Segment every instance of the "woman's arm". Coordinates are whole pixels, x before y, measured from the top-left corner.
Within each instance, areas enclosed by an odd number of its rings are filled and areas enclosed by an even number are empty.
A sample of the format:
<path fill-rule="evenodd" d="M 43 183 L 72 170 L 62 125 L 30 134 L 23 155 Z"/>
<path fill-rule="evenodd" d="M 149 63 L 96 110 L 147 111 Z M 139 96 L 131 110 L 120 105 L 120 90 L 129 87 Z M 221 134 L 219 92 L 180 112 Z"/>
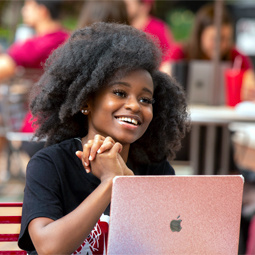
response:
<path fill-rule="evenodd" d="M 1 54 L 0 57 L 0 81 L 4 80 L 9 78 L 15 74 L 16 64 L 14 60 L 7 54 Z"/>
<path fill-rule="evenodd" d="M 90 162 L 92 173 L 101 180 L 101 184 L 73 211 L 60 219 L 53 221 L 52 219 L 39 217 L 33 220 L 29 223 L 28 230 L 33 243 L 36 249 L 39 254 L 69 254 L 75 251 L 88 236 L 96 224 L 102 213 L 103 213 L 110 202 L 111 196 L 112 180 L 115 176 L 120 175 L 131 174 L 132 172 L 126 165 L 119 153 L 122 147 L 119 143 L 115 143 L 110 149 L 99 154 L 97 154 L 94 160 Z M 83 154 L 88 155 L 86 151 L 86 146 L 84 146 L 85 153 Z M 88 146 L 90 151 L 91 146 Z"/>
<path fill-rule="evenodd" d="M 110 202 L 112 182 L 112 178 L 108 178 L 103 181 L 75 210 L 58 220 L 54 221 L 48 218 L 36 218 L 30 222 L 28 229 L 30 236 L 38 254 L 70 254 L 75 251 L 88 236 L 96 224 L 101 215 L 105 210 Z"/>
<path fill-rule="evenodd" d="M 241 96 L 241 100 L 244 101 L 255 101 L 255 78 L 254 71 L 251 69 L 249 69 L 244 73 L 242 83 Z"/>

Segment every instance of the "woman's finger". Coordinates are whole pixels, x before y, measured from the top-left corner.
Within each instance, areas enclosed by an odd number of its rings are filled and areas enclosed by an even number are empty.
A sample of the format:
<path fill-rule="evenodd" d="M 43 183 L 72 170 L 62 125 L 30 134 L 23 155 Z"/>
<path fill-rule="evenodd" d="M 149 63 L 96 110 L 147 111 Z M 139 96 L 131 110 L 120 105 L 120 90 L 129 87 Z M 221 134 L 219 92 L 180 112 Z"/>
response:
<path fill-rule="evenodd" d="M 86 166 L 85 163 L 83 159 L 83 151 L 76 151 L 76 156 L 81 160 L 84 167 L 87 173 L 89 173 L 91 169 L 90 170 L 90 166 Z"/>
<path fill-rule="evenodd" d="M 76 151 L 76 156 L 81 160 L 82 160 L 82 156 L 83 152 L 81 151 Z"/>
<path fill-rule="evenodd" d="M 92 146 L 91 146 L 89 158 L 90 161 L 94 160 L 96 156 L 97 151 L 98 151 L 103 143 L 104 143 L 105 137 L 104 137 L 100 135 L 95 135 Z"/>
<path fill-rule="evenodd" d="M 98 151 L 97 149 L 97 153 L 103 153 L 105 151 L 110 150 L 115 143 L 115 142 L 112 138 L 108 136 L 109 137 L 106 137 L 103 143 L 99 149 Z"/>
<path fill-rule="evenodd" d="M 111 150 L 111 153 L 116 154 L 121 152 L 122 151 L 122 147 L 124 147 L 118 142 L 116 142 L 113 146 Z"/>
<path fill-rule="evenodd" d="M 93 140 L 89 140 L 85 145 L 84 143 L 82 157 L 82 162 L 87 172 L 91 171 L 90 170 L 90 163 L 89 158 L 91 150 L 91 148 L 93 144 Z"/>

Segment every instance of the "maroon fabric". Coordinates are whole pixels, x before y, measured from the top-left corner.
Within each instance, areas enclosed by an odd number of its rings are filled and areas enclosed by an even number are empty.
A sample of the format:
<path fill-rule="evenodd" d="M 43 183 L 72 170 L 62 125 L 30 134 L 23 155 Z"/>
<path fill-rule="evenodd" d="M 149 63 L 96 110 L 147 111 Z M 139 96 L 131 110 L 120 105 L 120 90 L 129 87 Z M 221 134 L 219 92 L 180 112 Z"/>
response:
<path fill-rule="evenodd" d="M 163 56 L 163 62 L 171 60 L 170 59 L 170 52 L 173 42 L 173 38 L 170 30 L 167 24 L 163 21 L 157 18 L 151 16 L 147 24 L 142 30 L 147 33 L 155 37 L 159 44 L 160 49 L 162 50 Z"/>
<path fill-rule="evenodd" d="M 249 57 L 246 56 L 239 52 L 237 49 L 233 48 L 232 47 L 230 54 L 230 60 L 233 64 L 236 57 L 239 56 L 241 57 L 242 61 L 241 69 L 244 71 L 249 70 L 247 69 L 252 69 L 253 67 L 252 63 Z M 184 52 L 183 48 L 181 44 L 175 44 L 172 48 L 172 50 L 170 56 L 170 57 L 172 61 L 185 60 L 187 57 Z"/>
<path fill-rule="evenodd" d="M 59 31 L 41 36 L 36 36 L 27 40 L 23 42 L 18 42 L 11 45 L 7 52 L 11 56 L 18 66 L 22 66 L 26 68 L 42 68 L 42 65 L 46 60 L 52 51 L 55 49 L 67 39 L 69 35 L 67 32 L 61 30 Z"/>
<path fill-rule="evenodd" d="M 66 41 L 70 34 L 65 31 L 60 30 L 53 33 L 46 34 L 42 36 L 36 36 L 27 40 L 24 42 L 19 42 L 15 43 L 8 49 L 8 53 L 14 60 L 18 66 L 22 66 L 26 68 L 42 68 L 45 62 L 48 57 L 52 52 L 54 50 L 59 46 Z M 25 118 L 20 132 L 34 132 L 35 128 L 32 127 L 32 123 L 30 120 L 32 116 L 29 112 Z"/>
<path fill-rule="evenodd" d="M 250 223 L 249 228 L 249 233 L 248 237 L 247 246 L 246 255 L 250 255 L 255 254 L 255 218 L 254 216 Z"/>

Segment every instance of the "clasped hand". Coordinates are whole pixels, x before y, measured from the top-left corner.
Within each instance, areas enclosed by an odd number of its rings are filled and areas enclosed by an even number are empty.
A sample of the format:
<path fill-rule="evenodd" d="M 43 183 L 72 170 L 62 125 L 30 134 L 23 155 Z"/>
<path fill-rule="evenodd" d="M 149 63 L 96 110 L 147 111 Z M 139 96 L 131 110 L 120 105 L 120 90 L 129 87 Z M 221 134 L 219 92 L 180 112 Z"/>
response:
<path fill-rule="evenodd" d="M 102 181 L 106 179 L 121 175 L 133 175 L 133 173 L 127 166 L 120 154 L 122 150 L 122 146 L 120 143 L 116 142 L 110 137 L 106 137 L 99 135 L 95 135 L 94 139 L 86 141 L 88 142 L 83 145 L 83 151 L 77 151 L 76 154 L 82 161 L 84 167 L 87 173 L 91 172 L 98 178 Z"/>

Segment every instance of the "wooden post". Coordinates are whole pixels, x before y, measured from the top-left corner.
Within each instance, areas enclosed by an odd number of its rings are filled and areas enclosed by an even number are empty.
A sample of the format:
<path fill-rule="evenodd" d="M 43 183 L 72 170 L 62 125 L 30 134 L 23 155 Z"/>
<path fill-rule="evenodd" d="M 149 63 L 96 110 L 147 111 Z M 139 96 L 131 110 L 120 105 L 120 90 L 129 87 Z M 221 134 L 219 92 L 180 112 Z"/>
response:
<path fill-rule="evenodd" d="M 223 4 L 223 0 L 215 0 L 215 4 L 214 2 L 215 7 L 214 18 L 214 22 L 216 29 L 217 32 L 216 35 L 215 50 L 213 59 L 214 77 L 214 84 L 215 88 L 213 91 L 213 105 L 217 105 L 219 101 L 220 95 L 219 97 L 220 85 L 220 60 L 221 62 L 220 56 L 220 52 L 221 34 L 222 14 Z"/>

